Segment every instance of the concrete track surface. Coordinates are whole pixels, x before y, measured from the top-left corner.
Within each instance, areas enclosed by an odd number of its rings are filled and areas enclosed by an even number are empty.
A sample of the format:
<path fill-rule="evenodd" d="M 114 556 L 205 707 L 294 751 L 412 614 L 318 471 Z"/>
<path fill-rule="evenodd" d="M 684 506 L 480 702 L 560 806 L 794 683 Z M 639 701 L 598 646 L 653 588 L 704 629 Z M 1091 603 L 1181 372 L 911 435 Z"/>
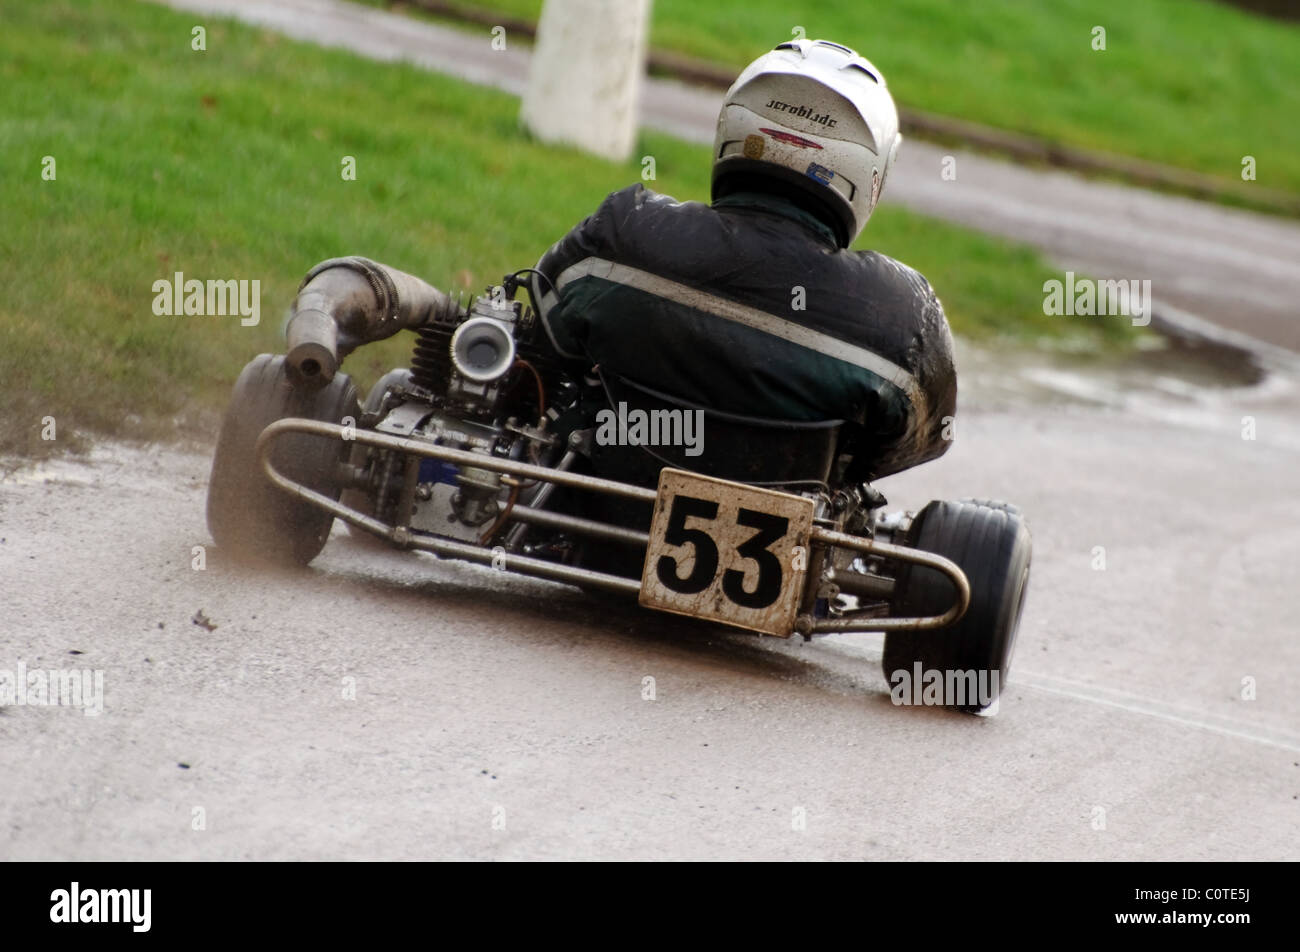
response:
<path fill-rule="evenodd" d="M 1294 859 L 1300 856 L 1300 609 L 1297 391 L 1284 379 L 1187 397 L 1170 375 L 1146 393 L 1067 367 L 1027 366 L 982 387 L 990 355 L 964 355 L 968 387 L 955 446 L 943 459 L 881 483 L 895 506 L 975 494 L 1012 498 L 1028 512 L 1036 543 L 1030 594 L 1010 683 L 997 716 L 984 718 L 892 705 L 879 664 L 881 636 L 860 633 L 791 644 L 591 600 L 572 588 L 361 544 L 340 529 L 310 570 L 279 573 L 241 569 L 212 545 L 203 522 L 207 455 L 103 446 L 88 460 L 17 469 L 0 482 L 0 668 L 102 670 L 105 709 L 96 717 L 68 708 L 12 706 L 0 715 L 0 856 L 11 858 L 369 858 Z M 1242 439 L 1242 416 L 1254 418 L 1257 439 Z"/>

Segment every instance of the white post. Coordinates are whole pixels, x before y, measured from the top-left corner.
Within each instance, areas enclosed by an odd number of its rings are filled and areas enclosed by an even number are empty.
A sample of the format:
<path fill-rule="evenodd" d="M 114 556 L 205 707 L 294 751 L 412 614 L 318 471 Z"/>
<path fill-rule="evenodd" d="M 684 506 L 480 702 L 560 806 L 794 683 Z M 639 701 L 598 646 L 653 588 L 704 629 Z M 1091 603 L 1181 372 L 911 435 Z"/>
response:
<path fill-rule="evenodd" d="M 650 0 L 545 0 L 530 69 L 529 84 L 522 101 L 521 118 L 526 127 L 543 142 L 570 144 L 604 157 L 619 160 L 629 158 L 635 145 L 638 125 L 638 97 L 643 76 Z"/>

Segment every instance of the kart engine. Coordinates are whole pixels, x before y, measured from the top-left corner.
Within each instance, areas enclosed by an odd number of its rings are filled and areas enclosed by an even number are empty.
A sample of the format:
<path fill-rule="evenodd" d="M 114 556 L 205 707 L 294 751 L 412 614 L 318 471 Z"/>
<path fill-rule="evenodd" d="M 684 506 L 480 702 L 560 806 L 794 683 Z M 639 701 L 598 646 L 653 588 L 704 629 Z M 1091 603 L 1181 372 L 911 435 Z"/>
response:
<path fill-rule="evenodd" d="M 530 343 L 535 323 L 533 311 L 509 297 L 515 288 L 499 286 L 476 298 L 467 311 L 445 312 L 418 329 L 409 377 L 390 385 L 364 424 L 378 432 L 517 461 L 535 461 L 557 442 L 547 427 L 544 377 L 535 363 L 519 358 L 520 345 Z M 363 477 L 367 492 L 376 500 L 376 512 L 418 531 L 468 542 L 487 543 L 518 497 L 520 483 L 498 472 L 373 449 L 366 463 Z"/>

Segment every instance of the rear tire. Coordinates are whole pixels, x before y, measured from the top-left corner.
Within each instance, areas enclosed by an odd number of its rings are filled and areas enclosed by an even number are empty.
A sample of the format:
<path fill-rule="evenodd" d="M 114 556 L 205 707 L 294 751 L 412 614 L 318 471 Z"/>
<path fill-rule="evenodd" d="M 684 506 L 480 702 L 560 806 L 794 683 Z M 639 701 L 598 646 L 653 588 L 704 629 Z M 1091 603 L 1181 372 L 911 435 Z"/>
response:
<path fill-rule="evenodd" d="M 943 705 L 975 714 L 994 708 L 1007 677 L 1028 583 L 1032 542 L 1023 518 L 1014 506 L 976 501 L 932 501 L 917 515 L 909 531 L 908 545 L 953 560 L 966 574 L 972 594 L 967 612 L 957 623 L 947 628 L 918 632 L 886 632 L 882 668 L 891 687 L 915 681 L 915 663 L 920 662 L 922 673 L 937 669 L 948 683 L 947 672 L 976 671 L 976 697 L 944 694 Z M 933 569 L 908 564 L 899 575 L 894 613 L 909 616 L 941 614 L 952 605 L 957 592 L 946 576 Z M 909 682 L 894 677 L 898 671 L 906 672 Z M 957 681 L 966 688 L 970 681 Z M 913 686 L 919 697 L 921 686 Z"/>
<path fill-rule="evenodd" d="M 262 354 L 247 364 L 237 380 L 221 428 L 214 456 L 207 501 L 207 526 L 218 545 L 249 561 L 305 566 L 322 550 L 332 526 L 334 516 L 275 487 L 264 475 L 257 461 L 256 442 L 266 425 L 292 416 L 333 423 L 361 417 L 355 389 L 347 375 L 338 373 L 322 390 L 306 394 L 290 386 L 282 356 Z M 303 434 L 287 434 L 277 439 L 270 458 L 278 472 L 338 501 L 338 464 L 347 458 L 350 447 L 346 442 Z"/>

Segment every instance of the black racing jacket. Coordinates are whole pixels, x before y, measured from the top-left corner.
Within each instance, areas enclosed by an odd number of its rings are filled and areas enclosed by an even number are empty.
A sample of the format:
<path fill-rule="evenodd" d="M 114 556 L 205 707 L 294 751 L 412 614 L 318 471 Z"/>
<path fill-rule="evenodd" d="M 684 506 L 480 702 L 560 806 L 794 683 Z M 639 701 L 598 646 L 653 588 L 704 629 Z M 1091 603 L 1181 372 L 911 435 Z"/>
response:
<path fill-rule="evenodd" d="M 797 421 L 846 420 L 856 478 L 878 478 L 938 457 L 949 447 L 942 433 L 955 411 L 956 387 L 951 335 L 940 302 L 921 274 L 879 252 L 840 250 L 824 224 L 781 198 L 748 193 L 726 197 L 711 205 L 678 201 L 635 185 L 610 194 L 597 210 L 551 247 L 538 262 L 534 285 L 548 339 L 560 355 L 703 407 L 748 416 Z"/>

